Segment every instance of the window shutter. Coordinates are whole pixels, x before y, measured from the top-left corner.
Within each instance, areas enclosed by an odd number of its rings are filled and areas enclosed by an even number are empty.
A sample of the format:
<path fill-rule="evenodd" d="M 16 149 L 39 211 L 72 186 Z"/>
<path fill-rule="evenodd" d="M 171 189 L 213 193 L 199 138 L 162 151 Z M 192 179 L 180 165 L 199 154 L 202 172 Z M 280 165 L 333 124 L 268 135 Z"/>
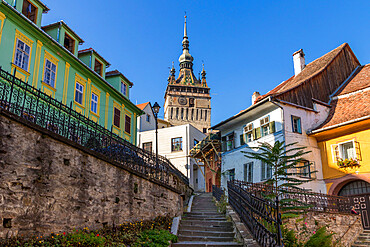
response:
<path fill-rule="evenodd" d="M 266 173 L 266 166 L 264 162 L 262 162 L 261 165 L 261 180 L 265 180 L 266 179 L 266 175 L 265 177 Z"/>
<path fill-rule="evenodd" d="M 356 157 L 358 160 L 362 160 L 360 149 L 360 145 L 359 142 L 355 141 L 354 140 L 355 147 Z"/>
<path fill-rule="evenodd" d="M 256 140 L 257 139 L 256 134 L 256 129 L 253 129 L 252 132 L 253 140 Z"/>
<path fill-rule="evenodd" d="M 270 133 L 275 133 L 275 121 L 273 121 L 269 123 Z"/>
<path fill-rule="evenodd" d="M 240 136 L 240 145 L 244 145 L 245 143 L 244 136 L 242 133 Z"/>
<path fill-rule="evenodd" d="M 332 146 L 331 144 L 332 152 L 333 162 L 337 162 L 340 157 L 339 149 L 339 145 L 337 144 L 333 144 Z"/>
<path fill-rule="evenodd" d="M 301 118 L 299 118 L 298 123 L 298 133 L 302 134 L 301 122 Z"/>
<path fill-rule="evenodd" d="M 225 136 L 221 138 L 221 145 L 222 143 L 221 148 L 222 150 L 220 151 L 225 152 L 226 150 L 226 144 L 227 146 L 226 140 L 226 136 Z"/>
<path fill-rule="evenodd" d="M 261 127 L 259 127 L 255 129 L 256 134 L 255 135 L 256 139 L 262 138 L 261 137 Z"/>

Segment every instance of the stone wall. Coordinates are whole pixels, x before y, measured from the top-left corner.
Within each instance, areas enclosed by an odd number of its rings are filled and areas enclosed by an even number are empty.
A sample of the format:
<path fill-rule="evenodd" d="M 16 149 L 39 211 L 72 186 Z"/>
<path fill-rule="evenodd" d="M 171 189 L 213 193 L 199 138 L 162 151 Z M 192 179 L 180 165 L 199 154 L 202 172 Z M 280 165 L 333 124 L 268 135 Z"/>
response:
<path fill-rule="evenodd" d="M 327 226 L 327 232 L 334 233 L 333 238 L 333 242 L 337 241 L 341 244 L 337 246 L 349 247 L 355 241 L 358 236 L 363 230 L 361 221 L 360 216 L 357 215 L 345 214 L 325 213 L 309 212 L 307 214 L 303 215 L 298 219 L 289 219 L 284 221 L 284 225 L 289 229 L 292 229 L 299 233 L 297 235 L 300 240 L 306 241 L 309 237 L 313 235 L 315 231 L 323 226 Z"/>
<path fill-rule="evenodd" d="M 22 123 L 22 119 L 0 110 L 0 237 L 8 237 L 20 234 L 24 236 L 66 231 L 76 228 L 88 227 L 92 229 L 99 228 L 105 225 L 119 224 L 123 222 L 150 219 L 162 215 L 178 216 L 183 208 L 184 195 L 191 193 L 191 189 L 177 180 L 177 189 L 170 188 L 123 169 L 115 166 L 102 158 L 90 153 L 82 147 L 74 146 L 66 139 L 58 136 L 33 124 Z"/>

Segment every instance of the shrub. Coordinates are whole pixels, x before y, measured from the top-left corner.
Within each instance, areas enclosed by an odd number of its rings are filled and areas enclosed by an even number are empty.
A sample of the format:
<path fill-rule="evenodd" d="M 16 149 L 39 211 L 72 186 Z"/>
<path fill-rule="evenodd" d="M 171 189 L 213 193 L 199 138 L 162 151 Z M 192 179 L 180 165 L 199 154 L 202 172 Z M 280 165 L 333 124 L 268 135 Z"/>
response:
<path fill-rule="evenodd" d="M 331 234 L 326 231 L 326 226 L 319 228 L 314 235 L 313 234 L 305 244 L 304 247 L 318 247 L 316 246 L 325 247 L 331 247 L 332 245 L 332 235 L 334 234 Z"/>
<path fill-rule="evenodd" d="M 227 204 L 228 206 L 227 200 L 225 195 L 222 195 L 220 199 L 220 201 L 216 201 L 216 205 L 218 209 L 218 213 L 219 212 L 223 214 L 226 214 L 226 210 Z"/>
<path fill-rule="evenodd" d="M 177 236 L 174 235 L 164 230 L 146 230 L 141 233 L 136 241 L 133 246 L 134 247 L 168 247 L 170 243 L 170 241 L 173 242 L 177 242 Z"/>
<path fill-rule="evenodd" d="M 283 242 L 285 247 L 301 247 L 302 245 L 303 244 L 299 242 L 297 236 L 296 237 L 296 233 L 294 230 L 290 230 L 287 228 L 283 226 L 282 225 L 282 229 L 281 227 Z"/>

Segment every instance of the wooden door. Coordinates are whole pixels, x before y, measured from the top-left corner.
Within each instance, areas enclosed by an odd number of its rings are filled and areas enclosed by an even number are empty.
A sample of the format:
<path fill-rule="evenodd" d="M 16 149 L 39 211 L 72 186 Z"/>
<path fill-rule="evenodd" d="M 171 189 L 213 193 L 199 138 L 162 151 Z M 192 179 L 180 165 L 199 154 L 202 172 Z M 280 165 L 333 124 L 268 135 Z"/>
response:
<path fill-rule="evenodd" d="M 351 199 L 354 205 L 356 211 L 360 213 L 361 214 L 362 224 L 364 229 L 366 230 L 370 230 L 370 194 L 361 194 L 359 195 L 355 195 L 351 196 Z"/>

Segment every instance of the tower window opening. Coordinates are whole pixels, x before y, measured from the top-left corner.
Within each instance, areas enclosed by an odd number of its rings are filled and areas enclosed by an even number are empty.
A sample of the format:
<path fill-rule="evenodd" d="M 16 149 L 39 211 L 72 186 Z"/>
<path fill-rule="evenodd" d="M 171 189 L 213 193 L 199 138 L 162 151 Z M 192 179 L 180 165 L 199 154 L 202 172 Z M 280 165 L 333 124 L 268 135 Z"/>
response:
<path fill-rule="evenodd" d="M 200 110 L 200 121 L 203 117 L 203 110 Z"/>
<path fill-rule="evenodd" d="M 184 108 L 181 108 L 181 119 L 183 119 L 184 115 Z"/>
<path fill-rule="evenodd" d="M 188 108 L 186 108 L 186 120 L 188 120 Z"/>
<path fill-rule="evenodd" d="M 205 113 L 204 119 L 205 117 L 205 121 L 207 121 L 207 110 L 206 109 L 204 115 Z"/>
<path fill-rule="evenodd" d="M 180 118 L 179 117 L 179 108 L 176 108 L 176 119 Z"/>
<path fill-rule="evenodd" d="M 190 98 L 189 101 L 189 107 L 194 107 L 194 98 Z"/>

